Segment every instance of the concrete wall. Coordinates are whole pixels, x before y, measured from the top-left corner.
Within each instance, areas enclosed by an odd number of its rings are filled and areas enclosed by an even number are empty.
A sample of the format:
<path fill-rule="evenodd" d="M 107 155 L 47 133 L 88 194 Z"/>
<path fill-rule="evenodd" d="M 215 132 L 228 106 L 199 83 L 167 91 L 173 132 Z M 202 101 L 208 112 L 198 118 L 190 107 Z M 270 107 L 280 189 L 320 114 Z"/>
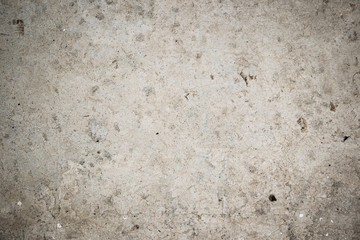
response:
<path fill-rule="evenodd" d="M 360 115 L 359 91 L 360 87 L 360 0 L 255 0 L 200 0 L 196 1 L 146 0 L 110 0 L 40 1 L 0 0 L 0 239 L 243 239 L 360 239 L 360 180 Z"/>

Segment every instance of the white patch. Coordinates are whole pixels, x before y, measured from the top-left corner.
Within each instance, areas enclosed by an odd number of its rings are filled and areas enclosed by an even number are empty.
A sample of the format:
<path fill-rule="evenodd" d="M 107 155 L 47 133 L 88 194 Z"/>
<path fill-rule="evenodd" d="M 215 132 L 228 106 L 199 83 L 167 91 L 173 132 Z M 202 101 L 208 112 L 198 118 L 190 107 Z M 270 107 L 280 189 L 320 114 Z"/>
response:
<path fill-rule="evenodd" d="M 324 218 L 320 218 L 319 221 L 322 221 L 323 219 Z"/>
<path fill-rule="evenodd" d="M 304 217 L 304 214 L 300 213 L 302 214 L 299 214 L 300 219 L 301 218 Z"/>
<path fill-rule="evenodd" d="M 93 140 L 97 142 L 105 140 L 108 133 L 108 129 L 104 126 L 100 124 L 98 124 L 94 122 L 92 122 L 91 127 L 91 136 Z"/>
<path fill-rule="evenodd" d="M 326 233 L 325 236 L 328 236 L 330 234 Z"/>
<path fill-rule="evenodd" d="M 22 206 L 22 202 L 20 201 L 18 201 L 17 204 L 18 206 Z"/>
<path fill-rule="evenodd" d="M 62 226 L 59 222 L 57 225 L 57 228 L 62 228 Z"/>

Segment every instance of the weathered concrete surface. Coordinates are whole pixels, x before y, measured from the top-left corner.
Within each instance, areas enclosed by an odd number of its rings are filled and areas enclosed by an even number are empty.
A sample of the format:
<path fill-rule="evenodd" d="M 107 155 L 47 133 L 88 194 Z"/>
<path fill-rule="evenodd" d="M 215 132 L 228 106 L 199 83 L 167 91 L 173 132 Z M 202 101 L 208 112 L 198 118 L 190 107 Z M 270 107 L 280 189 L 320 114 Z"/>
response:
<path fill-rule="evenodd" d="M 0 4 L 1 107 L 0 124 L 1 153 L 0 170 L 0 239 L 292 239 L 360 239 L 359 201 L 360 117 L 359 93 L 360 85 L 360 0 L 329 0 L 187 1 L 145 0 L 36 1 L 2 0 Z"/>

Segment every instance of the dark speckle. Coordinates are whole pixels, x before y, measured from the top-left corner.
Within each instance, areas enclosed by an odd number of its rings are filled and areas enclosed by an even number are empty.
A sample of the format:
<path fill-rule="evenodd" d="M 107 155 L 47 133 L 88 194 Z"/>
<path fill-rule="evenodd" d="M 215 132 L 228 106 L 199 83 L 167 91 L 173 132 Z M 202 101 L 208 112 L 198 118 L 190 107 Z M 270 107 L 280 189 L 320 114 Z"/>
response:
<path fill-rule="evenodd" d="M 210 77 L 213 81 L 214 79 L 214 75 L 210 75 Z"/>
<path fill-rule="evenodd" d="M 156 132 L 156 135 L 159 135 L 159 132 Z"/>
<path fill-rule="evenodd" d="M 343 142 L 344 142 L 350 138 L 350 136 L 344 136 L 342 143 Z"/>
<path fill-rule="evenodd" d="M 330 110 L 334 112 L 336 111 L 336 107 L 334 103 L 332 102 L 330 102 Z"/>
<path fill-rule="evenodd" d="M 249 169 L 250 174 L 251 173 L 255 173 L 256 172 L 256 168 L 254 166 L 250 166 Z"/>
<path fill-rule="evenodd" d="M 131 229 L 132 231 L 137 230 L 141 227 L 140 226 L 136 224 L 137 225 L 134 225 Z"/>
<path fill-rule="evenodd" d="M 148 97 L 153 94 L 155 95 L 155 91 L 153 87 L 147 86 L 149 87 L 144 87 L 143 90 L 145 93 L 146 97 Z"/>
<path fill-rule="evenodd" d="M 242 72 L 241 71 L 240 75 L 243 79 L 245 82 L 246 86 L 248 86 L 248 77 Z"/>
<path fill-rule="evenodd" d="M 42 136 L 44 141 L 48 141 L 48 138 L 46 133 L 42 133 Z"/>
<path fill-rule="evenodd" d="M 269 200 L 272 202 L 277 201 L 276 197 L 272 194 L 269 196 Z"/>
<path fill-rule="evenodd" d="M 120 132 L 120 129 L 118 123 L 114 123 L 114 129 L 118 132 Z"/>
<path fill-rule="evenodd" d="M 301 132 L 305 132 L 307 129 L 307 124 L 306 120 L 302 117 L 300 117 L 297 122 L 300 126 L 301 128 Z"/>
<path fill-rule="evenodd" d="M 99 86 L 93 86 L 91 89 L 92 94 L 94 94 L 97 90 L 98 92 Z"/>
<path fill-rule="evenodd" d="M 97 13 L 95 17 L 99 20 L 103 20 L 105 17 L 103 13 L 98 13 L 98 15 Z"/>
<path fill-rule="evenodd" d="M 350 34 L 348 38 L 349 38 L 350 41 L 356 41 L 358 39 L 357 32 L 356 31 L 352 31 L 354 32 Z"/>
<path fill-rule="evenodd" d="M 184 97 L 188 100 L 189 100 L 188 97 L 190 94 L 191 93 L 187 93 Z"/>

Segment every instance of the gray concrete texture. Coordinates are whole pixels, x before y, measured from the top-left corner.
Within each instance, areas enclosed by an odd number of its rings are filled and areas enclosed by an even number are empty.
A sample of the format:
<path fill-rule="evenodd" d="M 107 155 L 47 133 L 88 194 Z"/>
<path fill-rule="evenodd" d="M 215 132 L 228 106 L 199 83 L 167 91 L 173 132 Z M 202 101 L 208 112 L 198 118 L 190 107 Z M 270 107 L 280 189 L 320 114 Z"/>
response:
<path fill-rule="evenodd" d="M 136 0 L 59 0 L 40 1 L 0 0 L 0 96 L 1 100 L 0 131 L 0 239 L 232 239 L 241 240 L 264 239 L 360 239 L 360 95 L 360 0 L 200 0 L 196 1 Z"/>

